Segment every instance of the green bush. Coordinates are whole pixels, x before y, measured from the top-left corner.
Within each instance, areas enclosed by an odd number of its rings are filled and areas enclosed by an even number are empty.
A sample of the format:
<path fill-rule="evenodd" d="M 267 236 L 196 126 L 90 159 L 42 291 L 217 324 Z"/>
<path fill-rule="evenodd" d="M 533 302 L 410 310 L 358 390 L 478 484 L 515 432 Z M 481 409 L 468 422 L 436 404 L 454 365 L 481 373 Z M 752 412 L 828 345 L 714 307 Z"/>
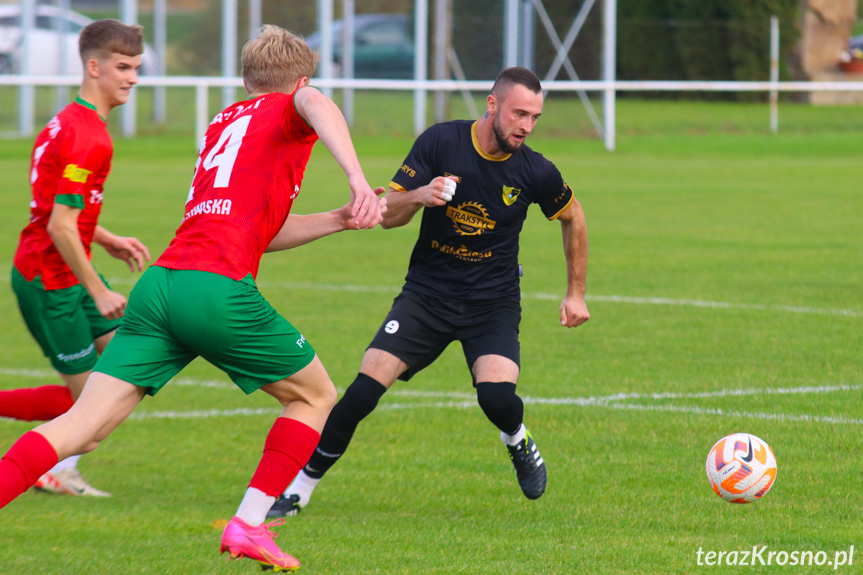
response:
<path fill-rule="evenodd" d="M 619 76 L 624 79 L 657 80 L 682 80 L 687 78 L 681 56 L 677 48 L 674 32 L 675 23 L 666 1 L 632 0 L 618 0 L 618 40 L 617 51 Z"/>
<path fill-rule="evenodd" d="M 679 0 L 618 0 L 618 74 L 621 79 L 662 80 L 727 80 L 746 81 L 767 80 L 769 71 L 770 16 L 775 15 L 780 19 L 780 62 L 788 62 L 799 37 L 797 22 L 799 8 L 797 0 Z M 714 94 L 710 97 L 747 99 L 764 95 L 737 93 L 728 95 Z M 780 70 L 782 78 L 789 77 L 783 65 Z"/>
<path fill-rule="evenodd" d="M 799 38 L 799 31 L 796 24 L 799 10 L 799 3 L 795 0 L 729 0 L 728 4 L 733 8 L 733 18 L 729 25 L 729 45 L 733 66 L 733 78 L 739 80 L 749 80 L 766 79 L 769 68 L 769 20 L 771 16 L 777 16 L 780 22 L 780 62 L 789 61 L 792 52 Z M 787 71 L 781 66 L 780 71 L 781 77 L 788 77 Z"/>
<path fill-rule="evenodd" d="M 769 72 L 769 17 L 774 14 L 780 18 L 782 50 L 780 62 L 787 63 L 799 36 L 797 25 L 799 0 L 618 0 L 617 71 L 620 80 L 766 80 Z M 499 0 L 452 0 L 453 20 L 453 44 L 468 79 L 493 79 L 503 63 L 503 2 Z M 206 75 L 220 73 L 220 51 L 221 1 L 210 0 L 206 8 L 193 17 L 178 42 L 174 72 Z M 582 80 L 600 78 L 602 30 L 601 2 L 596 3 L 568 56 Z M 301 0 L 264 1 L 264 20 L 309 35 L 316 27 L 315 3 Z M 544 0 L 544 5 L 562 41 L 582 4 L 570 0 Z M 537 16 L 536 21 L 535 69 L 543 78 L 557 53 Z M 369 0 L 357 5 L 357 12 L 413 12 L 413 2 L 406 0 Z M 239 10 L 240 46 L 248 29 L 247 11 Z M 747 99 L 764 95 L 713 93 L 704 97 Z M 556 79 L 568 79 L 566 72 L 561 69 Z M 430 39 L 435 25 L 431 14 Z M 335 18 L 342 17 L 337 2 Z M 789 77 L 783 65 L 782 77 Z"/>

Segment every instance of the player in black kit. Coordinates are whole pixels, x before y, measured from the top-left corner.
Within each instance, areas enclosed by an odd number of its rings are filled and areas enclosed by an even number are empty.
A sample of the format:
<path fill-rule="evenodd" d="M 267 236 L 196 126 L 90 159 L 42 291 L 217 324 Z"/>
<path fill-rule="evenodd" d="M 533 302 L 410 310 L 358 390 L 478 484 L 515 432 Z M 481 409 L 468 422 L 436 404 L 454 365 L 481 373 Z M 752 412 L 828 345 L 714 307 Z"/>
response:
<path fill-rule="evenodd" d="M 293 515 L 306 505 L 321 476 L 343 455 L 360 421 L 374 410 L 379 400 L 396 379 L 407 380 L 434 361 L 451 342 L 460 340 L 482 410 L 499 431 L 513 462 L 520 487 L 528 499 L 540 498 L 546 487 L 546 467 L 531 436 L 523 424 L 523 402 L 515 392 L 520 363 L 518 334 L 521 315 L 518 260 L 519 236 L 530 204 L 537 203 L 547 219 L 561 221 L 568 287 L 560 308 L 560 321 L 564 327 L 575 327 L 590 319 L 585 299 L 588 241 L 583 209 L 553 163 L 523 144 L 542 112 L 543 98 L 539 79 L 530 71 L 516 67 L 501 71 L 487 100 L 487 110 L 479 121 L 453 121 L 434 125 L 419 137 L 390 185 L 383 228 L 403 226 L 423 207 L 420 233 L 412 253 L 405 284 L 363 358 L 359 373 L 329 416 L 317 448 L 307 465 L 270 511 L 270 516 Z"/>

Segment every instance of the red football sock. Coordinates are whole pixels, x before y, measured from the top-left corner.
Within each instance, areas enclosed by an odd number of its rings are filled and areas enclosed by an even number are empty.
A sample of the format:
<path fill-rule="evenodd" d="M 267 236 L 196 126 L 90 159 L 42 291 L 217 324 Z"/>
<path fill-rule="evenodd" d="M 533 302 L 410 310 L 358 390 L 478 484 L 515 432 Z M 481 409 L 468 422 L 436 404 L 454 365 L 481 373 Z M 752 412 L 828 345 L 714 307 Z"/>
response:
<path fill-rule="evenodd" d="M 269 433 L 265 443 L 263 456 L 249 486 L 260 490 L 270 496 L 279 497 L 310 458 L 320 439 L 320 434 L 310 427 L 296 420 L 278 417 Z"/>
<path fill-rule="evenodd" d="M 4 507 L 34 484 L 40 476 L 51 469 L 58 461 L 57 453 L 45 437 L 33 430 L 23 435 L 0 460 L 0 508 Z"/>
<path fill-rule="evenodd" d="M 70 409 L 74 401 L 67 387 L 60 385 L 50 385 L 34 388 L 28 388 L 0 391 L 0 416 L 27 421 L 41 421 L 52 420 Z"/>

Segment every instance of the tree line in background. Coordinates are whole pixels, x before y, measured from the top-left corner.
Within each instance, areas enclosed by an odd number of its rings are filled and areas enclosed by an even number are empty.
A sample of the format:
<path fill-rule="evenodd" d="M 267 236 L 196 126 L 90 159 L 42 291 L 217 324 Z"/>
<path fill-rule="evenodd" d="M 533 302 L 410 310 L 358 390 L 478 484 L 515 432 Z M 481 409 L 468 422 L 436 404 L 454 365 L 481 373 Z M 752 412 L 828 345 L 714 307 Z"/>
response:
<path fill-rule="evenodd" d="M 769 44 L 770 16 L 777 16 L 780 22 L 780 61 L 793 61 L 794 48 L 799 38 L 799 0 L 666 0 L 618 0 L 619 11 L 618 44 L 618 69 L 621 76 L 634 79 L 655 80 L 725 80 L 747 81 L 767 79 L 770 65 Z M 780 75 L 788 77 L 787 66 L 782 66 Z"/>
<path fill-rule="evenodd" d="M 799 0 L 618 0 L 617 59 L 617 78 L 634 80 L 766 80 L 769 72 L 769 19 L 774 14 L 781 21 L 781 77 L 788 78 L 787 64 L 793 61 L 794 48 L 798 40 Z M 502 65 L 503 43 L 503 0 L 452 0 L 452 43 L 468 79 L 492 79 Z M 193 16 L 196 21 L 174 50 L 173 61 L 184 73 L 218 74 L 220 69 L 221 0 L 210 0 L 206 8 Z M 580 79 L 598 79 L 601 74 L 601 49 L 602 29 L 600 0 L 593 9 L 568 55 Z M 263 0 L 263 20 L 308 35 L 317 28 L 315 3 L 307 0 Z M 560 39 L 565 37 L 582 4 L 573 0 L 543 0 Z M 540 21 L 536 18 L 535 70 L 543 79 L 557 53 Z M 358 13 L 395 12 L 413 14 L 414 0 L 364 0 L 356 3 Z M 242 45 L 248 26 L 248 15 L 240 1 L 239 26 Z M 340 18 L 341 2 L 335 1 L 335 17 Z M 569 79 L 565 71 L 561 70 L 555 79 Z M 431 15 L 430 38 L 436 24 Z"/>

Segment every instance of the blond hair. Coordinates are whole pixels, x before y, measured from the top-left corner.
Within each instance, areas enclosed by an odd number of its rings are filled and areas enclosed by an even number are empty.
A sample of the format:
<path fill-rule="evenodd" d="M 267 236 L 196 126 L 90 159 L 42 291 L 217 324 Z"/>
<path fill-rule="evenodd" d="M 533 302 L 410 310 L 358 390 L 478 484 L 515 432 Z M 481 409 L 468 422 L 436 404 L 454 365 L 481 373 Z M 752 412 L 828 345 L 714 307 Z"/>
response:
<path fill-rule="evenodd" d="M 242 51 L 242 76 L 248 93 L 265 93 L 287 91 L 302 77 L 312 77 L 321 54 L 312 50 L 300 36 L 274 25 L 263 25 L 256 36 L 246 43 Z"/>
<path fill-rule="evenodd" d="M 86 63 L 89 59 L 94 58 L 101 60 L 107 60 L 114 53 L 132 57 L 142 54 L 144 50 L 142 27 L 137 25 L 128 25 L 113 19 L 106 19 L 93 22 L 84 27 L 79 34 L 79 51 L 82 61 Z"/>

